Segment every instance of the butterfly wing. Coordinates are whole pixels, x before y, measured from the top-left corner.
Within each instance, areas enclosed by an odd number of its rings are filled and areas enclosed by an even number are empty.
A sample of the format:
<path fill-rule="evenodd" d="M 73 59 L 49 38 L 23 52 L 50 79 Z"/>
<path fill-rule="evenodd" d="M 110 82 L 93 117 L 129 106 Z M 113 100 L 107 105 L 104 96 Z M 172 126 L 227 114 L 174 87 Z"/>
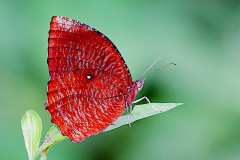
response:
<path fill-rule="evenodd" d="M 118 50 L 108 38 L 98 31 L 90 27 L 75 20 L 65 17 L 54 16 L 50 24 L 50 27 L 48 43 L 48 65 L 50 77 L 48 84 L 48 99 L 46 105 L 46 109 L 50 112 L 52 120 L 59 128 L 62 134 L 68 136 L 72 141 L 79 142 L 90 136 L 98 133 L 107 127 L 121 115 L 125 108 L 127 89 L 133 82 L 128 69 Z"/>

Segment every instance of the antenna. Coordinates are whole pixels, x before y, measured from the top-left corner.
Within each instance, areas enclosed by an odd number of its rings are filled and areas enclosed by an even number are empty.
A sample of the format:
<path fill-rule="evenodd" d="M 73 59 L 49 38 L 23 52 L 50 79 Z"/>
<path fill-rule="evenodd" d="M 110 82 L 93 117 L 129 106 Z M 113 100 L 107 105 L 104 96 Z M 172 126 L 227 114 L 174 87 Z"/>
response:
<path fill-rule="evenodd" d="M 159 56 L 158 58 L 153 61 L 153 63 L 148 66 L 144 71 L 141 77 L 141 79 L 145 79 L 144 80 L 147 78 L 145 77 L 148 72 L 149 74 L 149 71 L 151 71 L 155 65 L 159 63 L 161 59 Z M 176 63 L 172 62 L 171 63 L 167 63 L 164 67 L 166 67 L 170 65 L 172 66 L 176 66 Z"/>

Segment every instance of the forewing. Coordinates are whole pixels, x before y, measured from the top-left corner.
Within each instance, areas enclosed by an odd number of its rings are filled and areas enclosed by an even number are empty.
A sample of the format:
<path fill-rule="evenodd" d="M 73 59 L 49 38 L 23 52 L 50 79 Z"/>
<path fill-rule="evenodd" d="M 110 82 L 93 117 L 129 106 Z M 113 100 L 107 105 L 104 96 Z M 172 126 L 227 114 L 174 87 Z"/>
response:
<path fill-rule="evenodd" d="M 124 111 L 125 103 L 125 98 L 127 93 L 127 89 L 132 83 L 131 76 L 125 63 L 119 52 L 111 41 L 101 33 L 90 27 L 75 20 L 70 19 L 66 17 L 62 17 L 54 16 L 50 24 L 48 47 L 48 64 L 50 77 L 50 81 L 48 83 L 48 95 L 47 108 L 50 113 L 52 118 L 52 122 L 58 126 L 63 134 L 67 136 L 76 142 L 80 141 L 103 130 L 105 128 L 119 116 Z"/>

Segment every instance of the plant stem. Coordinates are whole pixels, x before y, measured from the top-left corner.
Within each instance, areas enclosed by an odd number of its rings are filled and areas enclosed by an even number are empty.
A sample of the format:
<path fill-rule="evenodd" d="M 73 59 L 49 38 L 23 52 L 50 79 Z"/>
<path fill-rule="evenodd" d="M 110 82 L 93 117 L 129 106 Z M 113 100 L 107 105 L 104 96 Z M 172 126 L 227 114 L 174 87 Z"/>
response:
<path fill-rule="evenodd" d="M 42 152 L 40 155 L 40 160 L 47 160 L 47 153 L 46 152 Z"/>

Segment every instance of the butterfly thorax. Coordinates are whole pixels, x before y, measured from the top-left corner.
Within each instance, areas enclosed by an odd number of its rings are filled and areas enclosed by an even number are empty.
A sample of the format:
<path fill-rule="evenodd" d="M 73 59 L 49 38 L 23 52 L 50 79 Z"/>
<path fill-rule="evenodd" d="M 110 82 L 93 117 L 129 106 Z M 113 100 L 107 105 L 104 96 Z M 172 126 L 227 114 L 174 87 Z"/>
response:
<path fill-rule="evenodd" d="M 136 97 L 138 93 L 142 88 L 144 84 L 144 80 L 136 80 L 128 89 L 128 93 L 126 101 L 126 107 L 130 107 L 135 99 L 136 99 Z"/>

